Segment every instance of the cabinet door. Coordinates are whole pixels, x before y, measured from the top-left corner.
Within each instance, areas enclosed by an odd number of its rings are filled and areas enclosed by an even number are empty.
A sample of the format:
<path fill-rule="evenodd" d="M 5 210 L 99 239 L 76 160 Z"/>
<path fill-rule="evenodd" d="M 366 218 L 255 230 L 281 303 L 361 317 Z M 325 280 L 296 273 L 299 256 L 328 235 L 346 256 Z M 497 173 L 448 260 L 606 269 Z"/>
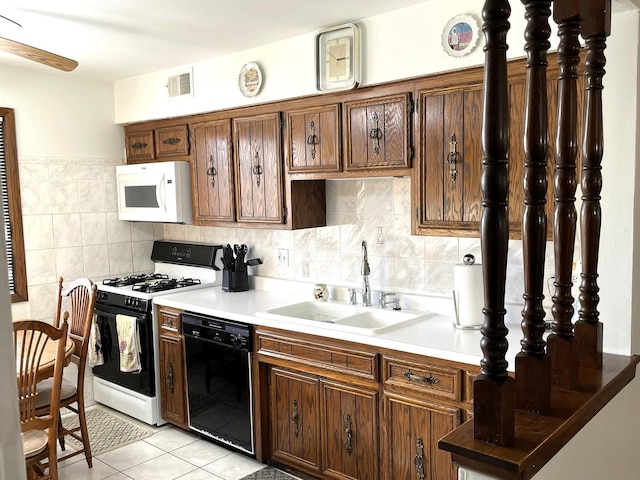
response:
<path fill-rule="evenodd" d="M 307 109 L 287 113 L 287 118 L 289 145 L 288 168 L 290 172 L 335 172 L 341 170 L 340 157 L 339 108 L 337 104 Z"/>
<path fill-rule="evenodd" d="M 322 420 L 325 433 L 324 452 L 325 469 L 323 473 L 326 478 L 347 479 L 377 479 L 379 474 L 378 419 L 378 396 L 377 392 L 360 389 L 338 384 L 322 382 L 323 397 Z"/>
<path fill-rule="evenodd" d="M 319 397 L 319 382 L 317 378 L 287 371 L 272 367 L 270 374 L 271 440 L 271 450 L 273 454 L 273 458 L 293 466 L 298 466 L 306 471 L 320 472 L 321 446 L 319 415 L 320 406 Z"/>
<path fill-rule="evenodd" d="M 425 403 L 408 398 L 385 395 L 384 406 L 387 437 L 386 442 L 385 479 L 424 480 L 457 480 L 457 470 L 452 463 L 450 453 L 438 449 L 437 442 L 443 436 L 460 425 L 460 409 Z"/>
<path fill-rule="evenodd" d="M 235 152 L 235 165 L 237 196 L 236 201 L 237 221 L 244 222 L 283 223 L 281 134 L 280 129 L 280 117 L 278 113 L 258 116 L 233 119 L 233 131 L 236 145 Z"/>
<path fill-rule="evenodd" d="M 479 87 L 470 90 L 447 93 L 430 93 L 420 94 L 421 114 L 420 122 L 421 138 L 421 158 L 417 170 L 417 181 L 414 185 L 419 197 L 418 220 L 420 225 L 458 226 L 464 222 L 479 222 L 481 213 L 480 175 L 482 158 L 481 135 L 481 118 L 482 92 Z"/>
<path fill-rule="evenodd" d="M 153 130 L 139 131 L 130 132 L 125 129 L 125 136 L 127 159 L 128 163 L 144 162 L 151 161 L 155 158 L 154 151 L 154 143 Z"/>
<path fill-rule="evenodd" d="M 183 428 L 187 428 L 186 385 L 184 371 L 184 342 L 182 337 L 177 335 L 160 335 L 159 342 L 160 382 L 159 386 L 161 403 L 161 415 L 165 420 Z"/>
<path fill-rule="evenodd" d="M 345 170 L 350 171 L 371 169 L 375 170 L 389 168 L 410 168 L 411 143 L 410 138 L 410 111 L 411 99 L 409 93 L 384 97 L 371 100 L 346 102 L 344 107 L 345 113 L 346 144 L 345 149 Z"/>
<path fill-rule="evenodd" d="M 235 218 L 234 200 L 231 125 L 230 119 L 192 125 L 194 150 L 195 154 L 192 163 L 192 178 L 193 190 L 192 194 L 194 209 L 194 224 L 203 225 L 219 222 L 233 222 Z"/>
<path fill-rule="evenodd" d="M 174 160 L 187 159 L 189 152 L 189 147 L 188 128 L 186 124 L 184 125 L 173 126 L 154 129 L 157 160 Z"/>

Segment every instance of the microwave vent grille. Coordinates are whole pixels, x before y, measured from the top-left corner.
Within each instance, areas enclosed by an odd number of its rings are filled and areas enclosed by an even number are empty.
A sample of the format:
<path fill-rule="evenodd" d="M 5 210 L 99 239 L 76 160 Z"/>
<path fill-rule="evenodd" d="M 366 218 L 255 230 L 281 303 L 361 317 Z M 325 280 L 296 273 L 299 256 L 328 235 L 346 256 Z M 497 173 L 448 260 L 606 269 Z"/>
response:
<path fill-rule="evenodd" d="M 174 98 L 190 96 L 191 97 L 193 93 L 192 82 L 192 72 L 189 71 L 170 76 L 168 78 L 167 86 L 169 98 Z"/>

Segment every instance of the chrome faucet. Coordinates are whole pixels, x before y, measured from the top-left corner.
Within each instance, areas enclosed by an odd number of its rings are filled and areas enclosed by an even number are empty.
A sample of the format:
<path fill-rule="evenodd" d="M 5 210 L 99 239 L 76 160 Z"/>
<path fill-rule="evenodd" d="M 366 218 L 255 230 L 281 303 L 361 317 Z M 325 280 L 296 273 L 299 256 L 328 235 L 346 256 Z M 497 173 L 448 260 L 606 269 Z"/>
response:
<path fill-rule="evenodd" d="M 371 292 L 369 284 L 370 267 L 368 262 L 367 245 L 366 240 L 362 240 L 362 248 L 363 258 L 361 268 L 361 274 L 363 278 L 362 297 L 364 306 L 371 306 Z"/>

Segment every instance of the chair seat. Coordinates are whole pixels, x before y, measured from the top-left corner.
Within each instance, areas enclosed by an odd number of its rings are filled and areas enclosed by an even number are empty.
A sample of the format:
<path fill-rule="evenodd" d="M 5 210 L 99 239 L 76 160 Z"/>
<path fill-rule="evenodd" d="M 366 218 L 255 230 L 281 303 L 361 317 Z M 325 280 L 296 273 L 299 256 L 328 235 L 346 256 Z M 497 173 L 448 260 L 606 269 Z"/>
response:
<path fill-rule="evenodd" d="M 37 383 L 37 387 L 38 397 L 36 401 L 36 409 L 39 409 L 48 405 L 51 397 L 52 383 L 52 378 L 49 378 Z M 77 386 L 73 383 L 67 380 L 63 379 L 61 388 L 60 401 L 63 402 L 76 394 L 77 390 Z"/>
<path fill-rule="evenodd" d="M 25 432 L 22 434 L 24 454 L 25 458 L 27 459 L 40 453 L 43 452 L 48 445 L 48 430 L 31 430 Z"/>

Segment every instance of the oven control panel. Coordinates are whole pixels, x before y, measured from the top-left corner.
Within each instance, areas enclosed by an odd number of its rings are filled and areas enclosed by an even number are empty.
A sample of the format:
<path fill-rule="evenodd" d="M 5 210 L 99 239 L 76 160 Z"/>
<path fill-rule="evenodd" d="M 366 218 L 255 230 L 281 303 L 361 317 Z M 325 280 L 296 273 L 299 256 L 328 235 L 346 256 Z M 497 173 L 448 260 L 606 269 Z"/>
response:
<path fill-rule="evenodd" d="M 229 347 L 245 351 L 251 351 L 251 325 L 220 318 L 207 316 L 189 312 L 184 312 L 182 318 L 183 332 L 185 336 L 189 336 L 209 341 Z"/>

